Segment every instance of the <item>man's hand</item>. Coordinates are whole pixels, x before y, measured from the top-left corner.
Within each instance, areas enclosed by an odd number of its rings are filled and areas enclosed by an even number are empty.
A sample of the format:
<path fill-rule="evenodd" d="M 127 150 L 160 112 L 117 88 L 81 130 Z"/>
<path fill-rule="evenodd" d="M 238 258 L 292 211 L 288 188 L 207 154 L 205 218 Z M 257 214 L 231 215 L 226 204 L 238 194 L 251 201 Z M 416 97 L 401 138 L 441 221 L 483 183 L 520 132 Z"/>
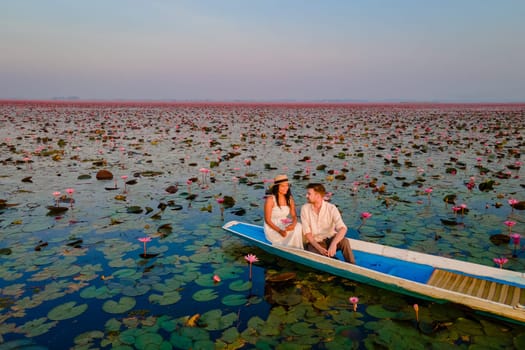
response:
<path fill-rule="evenodd" d="M 327 255 L 328 257 L 332 257 L 335 256 L 337 249 L 337 243 L 335 244 L 332 242 L 330 245 L 329 249 L 327 251 Z"/>

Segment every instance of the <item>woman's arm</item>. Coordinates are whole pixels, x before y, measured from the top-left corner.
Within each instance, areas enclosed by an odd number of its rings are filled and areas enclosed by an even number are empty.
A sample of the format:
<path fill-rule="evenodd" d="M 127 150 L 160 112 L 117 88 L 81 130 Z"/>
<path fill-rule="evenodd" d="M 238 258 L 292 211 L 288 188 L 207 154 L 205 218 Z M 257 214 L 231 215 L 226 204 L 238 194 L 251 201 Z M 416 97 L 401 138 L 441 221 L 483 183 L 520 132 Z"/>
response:
<path fill-rule="evenodd" d="M 274 201 L 272 196 L 268 196 L 266 199 L 264 209 L 264 213 L 265 223 L 271 228 L 280 234 L 284 237 L 286 236 L 286 231 L 281 229 L 277 225 L 272 222 L 271 217 L 272 210 L 274 205 Z"/>
<path fill-rule="evenodd" d="M 290 199 L 290 214 L 292 221 L 286 228 L 288 232 L 289 231 L 294 230 L 295 227 L 298 221 L 297 218 L 295 203 L 295 202 L 292 196 Z"/>

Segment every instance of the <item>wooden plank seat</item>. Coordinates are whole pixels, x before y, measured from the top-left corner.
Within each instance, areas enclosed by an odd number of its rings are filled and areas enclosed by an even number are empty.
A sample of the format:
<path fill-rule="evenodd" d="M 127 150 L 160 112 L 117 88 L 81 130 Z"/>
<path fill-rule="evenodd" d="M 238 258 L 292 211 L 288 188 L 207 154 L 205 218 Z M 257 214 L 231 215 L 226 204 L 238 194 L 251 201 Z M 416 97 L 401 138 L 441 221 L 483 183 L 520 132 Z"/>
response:
<path fill-rule="evenodd" d="M 429 285 L 448 290 L 464 294 L 469 295 L 507 305 L 514 306 L 518 304 L 525 304 L 525 289 L 515 286 L 499 283 L 501 282 L 487 280 L 439 269 L 435 269 L 427 283 Z"/>

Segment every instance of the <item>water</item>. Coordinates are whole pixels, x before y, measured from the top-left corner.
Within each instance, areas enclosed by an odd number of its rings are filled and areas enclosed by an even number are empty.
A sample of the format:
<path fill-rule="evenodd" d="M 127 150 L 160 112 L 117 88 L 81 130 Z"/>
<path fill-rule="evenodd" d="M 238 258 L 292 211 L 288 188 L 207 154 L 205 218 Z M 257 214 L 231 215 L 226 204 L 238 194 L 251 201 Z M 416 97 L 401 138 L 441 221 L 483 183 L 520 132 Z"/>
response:
<path fill-rule="evenodd" d="M 494 257 L 508 257 L 507 269 L 524 271 L 523 247 L 510 244 L 494 245 L 490 236 L 509 232 L 503 221 L 517 222 L 511 231 L 524 234 L 524 213 L 509 206 L 508 199 L 525 200 L 521 164 L 525 123 L 523 105 L 361 105 L 347 106 L 71 104 L 3 103 L 0 115 L 0 199 L 6 200 L 0 210 L 0 265 L 0 349 L 27 346 L 50 348 L 255 348 L 371 348 L 383 346 L 409 348 L 474 347 L 520 348 L 525 338 L 525 327 L 478 314 L 459 306 L 437 304 L 331 276 L 276 258 L 250 246 L 220 228 L 227 221 L 235 219 L 263 225 L 262 204 L 268 180 L 283 172 L 292 179 L 297 204 L 305 203 L 304 186 L 311 181 L 322 181 L 333 194 L 331 201 L 340 207 L 351 237 L 494 266 Z M 281 284 L 267 282 L 267 277 L 284 272 L 296 272 L 294 280 Z M 457 205 L 466 203 L 468 211 L 454 213 L 443 197 L 455 193 Z M 245 254 L 257 254 L 251 283 Z M 94 177 L 101 168 L 113 172 L 114 180 L 98 180 Z M 55 191 L 60 205 L 69 209 L 63 213 L 49 215 L 48 206 L 56 206 Z M 216 200 L 229 195 L 236 201 L 232 208 L 225 208 Z M 142 237 L 151 237 L 145 252 L 157 256 L 144 260 Z M 479 185 L 495 179 L 493 190 L 481 191 Z M 357 313 L 347 299 L 352 296 L 360 297 Z M 360 214 L 366 210 L 373 215 L 361 226 Z M 419 305 L 420 323 L 415 322 L 414 303 Z M 472 176 L 476 186 L 470 191 L 466 185 Z M 179 186 L 175 194 L 165 191 L 171 185 Z M 72 207 L 66 191 L 74 188 Z M 221 283 L 213 283 L 213 275 L 220 275 Z"/>

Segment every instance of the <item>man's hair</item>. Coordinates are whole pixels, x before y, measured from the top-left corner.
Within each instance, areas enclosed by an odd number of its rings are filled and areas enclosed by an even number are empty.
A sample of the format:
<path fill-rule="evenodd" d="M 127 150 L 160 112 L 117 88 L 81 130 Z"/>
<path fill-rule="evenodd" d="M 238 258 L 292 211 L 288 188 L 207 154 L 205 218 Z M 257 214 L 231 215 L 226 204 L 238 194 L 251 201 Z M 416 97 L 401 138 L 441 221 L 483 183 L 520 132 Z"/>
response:
<path fill-rule="evenodd" d="M 320 183 L 311 183 L 306 186 L 306 189 L 311 189 L 316 192 L 322 195 L 323 197 L 326 193 L 326 190 L 324 186 Z"/>

